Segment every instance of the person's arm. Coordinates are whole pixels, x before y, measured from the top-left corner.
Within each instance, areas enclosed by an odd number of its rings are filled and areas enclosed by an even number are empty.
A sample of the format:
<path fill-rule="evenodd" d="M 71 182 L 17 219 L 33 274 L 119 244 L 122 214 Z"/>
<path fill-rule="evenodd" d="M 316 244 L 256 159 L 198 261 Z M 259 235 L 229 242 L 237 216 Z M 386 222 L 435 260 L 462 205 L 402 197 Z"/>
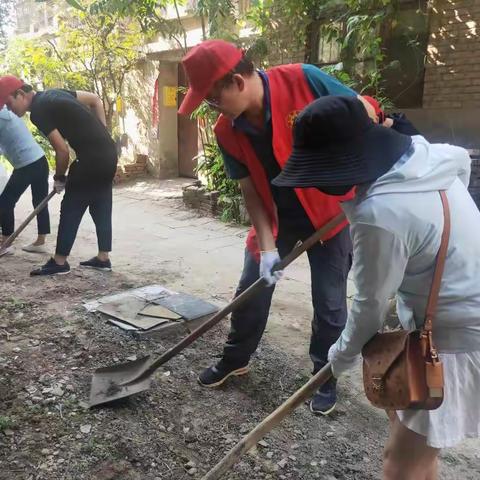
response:
<path fill-rule="evenodd" d="M 102 123 L 106 127 L 106 118 L 103 103 L 99 96 L 95 94 L 90 92 L 80 91 L 76 91 L 76 97 L 78 101 L 90 108 L 97 117 Z"/>
<path fill-rule="evenodd" d="M 461 147 L 454 146 L 456 158 L 458 159 L 458 168 L 457 175 L 464 185 L 468 188 L 470 182 L 471 170 L 471 158 L 467 150 Z"/>
<path fill-rule="evenodd" d="M 246 208 L 256 232 L 260 249 L 263 251 L 271 251 L 276 249 L 275 239 L 272 230 L 271 220 L 256 189 L 250 176 L 248 176 L 239 180 L 240 185 Z"/>
<path fill-rule="evenodd" d="M 370 118 L 376 123 L 378 123 L 378 118 L 373 107 L 365 100 L 351 88 L 345 85 L 331 75 L 329 75 L 316 66 L 308 64 L 303 64 L 303 71 L 309 85 L 311 91 L 315 98 L 317 98 L 328 95 L 355 96 L 360 100 L 365 107 Z"/>
<path fill-rule="evenodd" d="M 305 77 L 309 85 L 311 91 L 315 98 L 317 98 L 328 95 L 357 96 L 356 92 L 342 83 L 334 77 L 326 73 L 316 66 L 309 64 L 303 64 L 302 67 Z"/>
<path fill-rule="evenodd" d="M 383 326 L 389 307 L 389 299 L 393 297 L 402 283 L 409 256 L 407 247 L 398 236 L 382 228 L 366 224 L 356 224 L 351 227 L 354 263 L 353 268 L 355 285 L 357 289 L 348 317 L 346 326 L 337 342 L 330 348 L 329 359 L 332 363 L 333 372 L 336 377 L 355 365 L 357 359 L 363 347 Z"/>
<path fill-rule="evenodd" d="M 54 129 L 49 133 L 48 138 L 55 152 L 56 166 L 56 171 L 55 175 L 61 177 L 65 175 L 68 169 L 69 163 L 69 150 L 68 146 L 66 142 L 58 130 Z"/>
<path fill-rule="evenodd" d="M 373 120 L 374 123 L 378 124 L 379 120 L 378 116 L 375 111 L 374 107 L 365 99 L 360 95 L 357 95 L 357 99 L 361 101 L 365 108 L 369 117 Z"/>
<path fill-rule="evenodd" d="M 226 173 L 230 179 L 239 181 L 240 186 L 245 203 L 245 205 L 257 234 L 260 249 L 266 251 L 272 250 L 276 248 L 272 230 L 271 223 L 262 201 L 254 185 L 247 167 L 237 159 L 226 151 L 221 144 L 218 144 L 223 158 Z"/>
<path fill-rule="evenodd" d="M 422 134 L 418 130 L 413 124 L 406 116 L 404 113 L 396 112 L 388 115 L 385 119 L 383 125 L 391 128 L 400 133 L 411 136 L 420 135 Z"/>
<path fill-rule="evenodd" d="M 262 200 L 257 191 L 251 178 L 247 166 L 231 155 L 219 144 L 220 150 L 223 157 L 225 169 L 229 178 L 238 180 L 249 216 L 256 231 L 257 239 L 260 250 L 260 257 L 259 272 L 260 276 L 264 278 L 268 285 L 273 285 L 282 275 L 281 271 L 272 272 L 272 268 L 281 260 L 275 242 L 271 222 Z"/>

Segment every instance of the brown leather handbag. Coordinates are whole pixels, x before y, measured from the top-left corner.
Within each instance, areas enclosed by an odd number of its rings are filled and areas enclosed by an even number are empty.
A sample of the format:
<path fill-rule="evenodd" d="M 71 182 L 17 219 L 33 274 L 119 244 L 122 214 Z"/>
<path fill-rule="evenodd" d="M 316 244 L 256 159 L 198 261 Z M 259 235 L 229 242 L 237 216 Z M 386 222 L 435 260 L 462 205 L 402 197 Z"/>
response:
<path fill-rule="evenodd" d="M 384 333 L 378 333 L 362 348 L 363 362 L 363 377 L 366 396 L 374 406 L 389 410 L 419 409 L 430 410 L 438 408 L 443 400 L 443 367 L 433 343 L 432 334 L 433 323 L 448 246 L 450 231 L 450 215 L 448 201 L 445 191 L 440 192 L 444 214 L 444 226 L 438 254 L 423 327 L 419 330 L 409 332 L 404 330 Z"/>

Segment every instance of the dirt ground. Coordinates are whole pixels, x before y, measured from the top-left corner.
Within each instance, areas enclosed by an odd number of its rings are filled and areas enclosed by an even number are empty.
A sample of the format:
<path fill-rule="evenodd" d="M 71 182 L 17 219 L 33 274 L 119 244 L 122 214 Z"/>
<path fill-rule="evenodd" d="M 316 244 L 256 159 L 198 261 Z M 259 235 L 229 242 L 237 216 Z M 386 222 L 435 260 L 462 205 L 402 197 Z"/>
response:
<path fill-rule="evenodd" d="M 94 233 L 90 219 L 83 223 L 71 260 L 73 271 L 67 276 L 40 279 L 27 276 L 32 267 L 42 262 L 44 258 L 21 252 L 18 247 L 29 240 L 35 229 L 29 228 L 18 241 L 16 255 L 0 259 L 0 480 L 158 480 L 199 479 L 245 434 L 308 380 L 310 367 L 307 354 L 310 314 L 308 269 L 303 259 L 289 269 L 275 296 L 268 330 L 247 376 L 229 381 L 224 387 L 213 391 L 199 387 L 195 376 L 219 354 L 229 323 L 225 321 L 159 370 L 151 389 L 114 407 L 88 410 L 87 403 L 91 374 L 95 368 L 163 351 L 179 340 L 179 336 L 159 341 L 139 341 L 109 324 L 100 315 L 86 313 L 82 302 L 111 293 L 158 282 L 169 289 L 191 293 L 222 306 L 231 298 L 240 272 L 245 229 L 225 225 L 185 210 L 178 198 L 179 182 L 155 183 L 151 181 L 116 187 L 114 222 L 115 234 L 114 273 L 102 273 L 76 268 L 78 261 L 94 253 Z M 383 413 L 366 404 L 356 371 L 340 381 L 340 402 L 337 412 L 327 419 L 314 417 L 305 406 L 300 408 L 234 467 L 228 479 L 363 480 L 380 479 L 382 446 L 385 440 L 387 422 Z M 442 453 L 442 480 L 480 479 L 479 442 L 469 442 L 456 449 Z M 55 232 L 59 198 L 55 199 L 51 209 Z M 25 198 L 18 209 L 20 219 L 30 208 Z"/>

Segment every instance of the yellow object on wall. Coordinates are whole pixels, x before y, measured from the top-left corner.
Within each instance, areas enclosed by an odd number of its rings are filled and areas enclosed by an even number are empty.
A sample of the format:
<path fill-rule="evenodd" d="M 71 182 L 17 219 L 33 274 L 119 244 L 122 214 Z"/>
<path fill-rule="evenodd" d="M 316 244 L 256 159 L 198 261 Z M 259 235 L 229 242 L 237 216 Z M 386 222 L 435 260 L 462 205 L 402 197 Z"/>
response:
<path fill-rule="evenodd" d="M 177 107 L 177 87 L 171 86 L 164 86 L 163 89 L 163 105 L 166 107 Z"/>
<path fill-rule="evenodd" d="M 116 100 L 116 110 L 118 114 L 123 114 L 124 112 L 124 107 L 123 100 L 121 97 L 117 97 Z"/>

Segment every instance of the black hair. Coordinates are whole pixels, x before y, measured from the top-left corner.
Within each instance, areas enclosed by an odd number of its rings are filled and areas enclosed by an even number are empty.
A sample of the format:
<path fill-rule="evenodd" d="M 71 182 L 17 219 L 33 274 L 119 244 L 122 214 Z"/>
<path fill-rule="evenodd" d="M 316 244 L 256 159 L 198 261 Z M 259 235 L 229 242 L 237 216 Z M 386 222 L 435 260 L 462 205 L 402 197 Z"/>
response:
<path fill-rule="evenodd" d="M 239 74 L 247 76 L 253 75 L 255 68 L 252 60 L 246 56 L 243 56 L 239 63 L 237 64 L 233 70 L 234 75 L 235 74 Z"/>
<path fill-rule="evenodd" d="M 241 60 L 237 64 L 234 68 L 218 81 L 217 84 L 223 86 L 228 86 L 233 82 L 233 78 L 235 74 L 237 74 L 248 77 L 254 74 L 255 68 L 252 60 L 246 56 L 243 56 Z"/>
<path fill-rule="evenodd" d="M 20 90 L 24 92 L 24 93 L 28 93 L 34 90 L 32 86 L 28 84 L 23 84 L 18 90 L 13 93 L 13 97 L 16 97 L 19 91 Z"/>

